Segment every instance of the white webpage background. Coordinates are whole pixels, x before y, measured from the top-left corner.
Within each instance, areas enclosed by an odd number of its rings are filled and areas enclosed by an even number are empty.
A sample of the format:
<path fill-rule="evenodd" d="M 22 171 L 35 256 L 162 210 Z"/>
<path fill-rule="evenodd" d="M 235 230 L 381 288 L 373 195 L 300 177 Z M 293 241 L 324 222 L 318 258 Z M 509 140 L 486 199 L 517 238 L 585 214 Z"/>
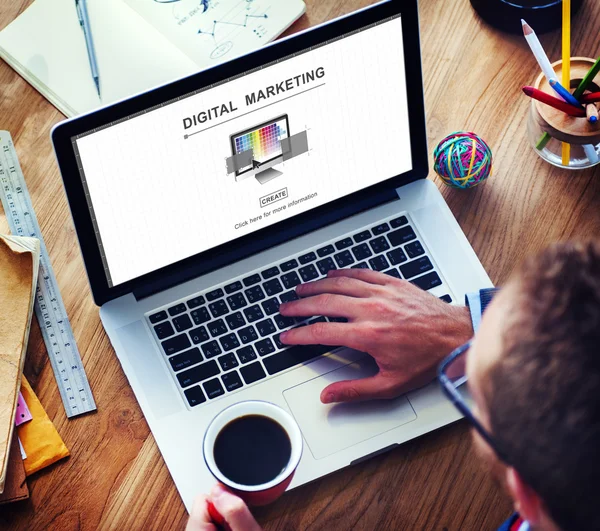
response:
<path fill-rule="evenodd" d="M 209 90 L 78 139 L 77 144 L 113 285 L 117 285 L 407 171 L 412 168 L 401 23 L 400 17 Z M 233 174 L 226 174 L 225 159 L 232 155 L 229 136 L 282 115 L 288 114 L 291 135 L 307 129 L 309 152 L 274 166 L 284 174 L 262 186 L 253 176 L 237 183 Z M 246 108 L 245 95 L 309 71 L 324 67 L 325 76 Z M 288 199 L 272 205 L 268 210 L 316 192 L 316 197 L 235 230 L 235 225 L 262 213 L 259 198 L 283 188 L 288 188 Z M 184 131 L 183 119 L 231 100 L 238 111 Z M 184 135 L 224 121 L 267 104 L 264 108 L 185 139 Z M 292 97 L 288 97 L 321 83 L 326 85 Z"/>

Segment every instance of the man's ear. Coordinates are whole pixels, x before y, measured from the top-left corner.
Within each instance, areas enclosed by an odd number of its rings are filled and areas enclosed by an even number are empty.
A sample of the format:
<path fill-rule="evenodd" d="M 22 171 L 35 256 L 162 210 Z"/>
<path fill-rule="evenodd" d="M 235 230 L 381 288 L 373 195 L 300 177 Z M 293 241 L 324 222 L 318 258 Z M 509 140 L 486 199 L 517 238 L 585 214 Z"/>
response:
<path fill-rule="evenodd" d="M 527 520 L 532 526 L 538 525 L 542 519 L 543 515 L 543 502 L 535 491 L 527 484 L 523 480 L 517 471 L 512 467 L 507 467 L 506 472 L 506 484 L 514 504 L 515 509 L 523 519 Z"/>

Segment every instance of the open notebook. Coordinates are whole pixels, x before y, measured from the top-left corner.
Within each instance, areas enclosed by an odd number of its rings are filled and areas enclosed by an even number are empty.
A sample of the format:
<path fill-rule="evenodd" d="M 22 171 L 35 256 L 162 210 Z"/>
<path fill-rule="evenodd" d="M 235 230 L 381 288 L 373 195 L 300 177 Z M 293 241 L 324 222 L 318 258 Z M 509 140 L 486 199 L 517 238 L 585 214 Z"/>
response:
<path fill-rule="evenodd" d="M 83 32 L 80 26 L 74 0 L 35 0 L 27 10 L 0 32 L 0 56 L 62 112 L 69 117 L 86 112 L 181 77 L 186 76 L 255 49 L 277 37 L 305 12 L 303 0 L 87 0 L 99 71 L 102 100 L 98 96 L 91 74 Z"/>

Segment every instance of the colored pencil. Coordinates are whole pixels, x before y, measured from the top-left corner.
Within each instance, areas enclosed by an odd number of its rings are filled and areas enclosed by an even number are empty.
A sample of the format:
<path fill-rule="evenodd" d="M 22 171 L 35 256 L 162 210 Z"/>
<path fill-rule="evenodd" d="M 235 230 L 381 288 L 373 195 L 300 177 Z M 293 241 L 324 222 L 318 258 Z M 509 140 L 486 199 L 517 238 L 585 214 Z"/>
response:
<path fill-rule="evenodd" d="M 597 123 L 599 118 L 599 115 L 598 110 L 595 104 L 591 103 L 586 106 L 586 114 L 587 118 L 590 123 Z"/>
<path fill-rule="evenodd" d="M 568 87 L 565 90 L 571 99 L 573 97 L 569 91 L 571 79 L 570 67 L 571 53 L 571 0 L 563 0 L 562 3 L 562 82 L 564 87 Z M 570 144 L 562 142 L 562 162 L 563 166 L 569 166 L 570 158 Z M 569 102 L 569 99 L 564 100 Z"/>
<path fill-rule="evenodd" d="M 555 91 L 564 101 L 573 106 L 582 107 L 579 101 L 573 97 L 573 95 L 562 85 L 555 79 L 550 80 L 550 85 Z"/>
<path fill-rule="evenodd" d="M 525 20 L 521 19 L 523 31 L 525 37 L 535 58 L 548 81 L 551 79 L 556 78 L 556 74 L 534 30 L 527 24 Z"/>
<path fill-rule="evenodd" d="M 577 88 L 573 94 L 574 97 L 579 100 L 582 96 L 587 87 L 593 80 L 600 71 L 600 57 L 587 73 L 582 80 Z"/>
<path fill-rule="evenodd" d="M 600 162 L 600 160 L 596 151 L 595 147 L 592 145 L 583 145 L 583 148 L 589 161 L 594 164 Z"/>
<path fill-rule="evenodd" d="M 576 107 L 567 103 L 564 101 L 533 87 L 527 86 L 522 89 L 525 94 L 530 97 L 564 112 L 570 116 L 579 117 L 585 117 L 586 113 L 580 106 Z"/>
<path fill-rule="evenodd" d="M 594 93 L 590 93 L 582 95 L 579 101 L 584 104 L 591 103 L 600 102 L 600 92 L 596 92 Z"/>

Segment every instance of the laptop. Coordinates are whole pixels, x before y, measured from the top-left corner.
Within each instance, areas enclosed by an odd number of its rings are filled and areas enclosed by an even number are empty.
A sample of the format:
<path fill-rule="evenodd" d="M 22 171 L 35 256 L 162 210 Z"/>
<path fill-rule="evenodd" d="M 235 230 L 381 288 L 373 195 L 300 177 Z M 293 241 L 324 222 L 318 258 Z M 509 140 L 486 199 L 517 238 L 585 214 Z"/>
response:
<path fill-rule="evenodd" d="M 319 279 L 335 268 L 367 267 L 410 282 L 451 304 L 463 302 L 465 294 L 492 284 L 436 186 L 429 180 L 416 0 L 391 0 L 373 6 L 274 43 L 236 59 L 57 125 L 51 134 L 93 294 L 105 328 L 188 511 L 196 494 L 208 491 L 214 482 L 202 458 L 202 441 L 207 425 L 219 411 L 242 400 L 265 400 L 281 406 L 295 417 L 304 436 L 305 448 L 291 488 L 356 463 L 457 420 L 459 416 L 434 383 L 395 399 L 355 404 L 322 405 L 319 392 L 330 382 L 373 375 L 377 369 L 369 355 L 348 349 L 314 346 L 288 347 L 278 339 L 282 330 L 332 319 L 317 315 L 294 321 L 278 314 L 280 303 L 296 299 L 296 285 Z"/>

